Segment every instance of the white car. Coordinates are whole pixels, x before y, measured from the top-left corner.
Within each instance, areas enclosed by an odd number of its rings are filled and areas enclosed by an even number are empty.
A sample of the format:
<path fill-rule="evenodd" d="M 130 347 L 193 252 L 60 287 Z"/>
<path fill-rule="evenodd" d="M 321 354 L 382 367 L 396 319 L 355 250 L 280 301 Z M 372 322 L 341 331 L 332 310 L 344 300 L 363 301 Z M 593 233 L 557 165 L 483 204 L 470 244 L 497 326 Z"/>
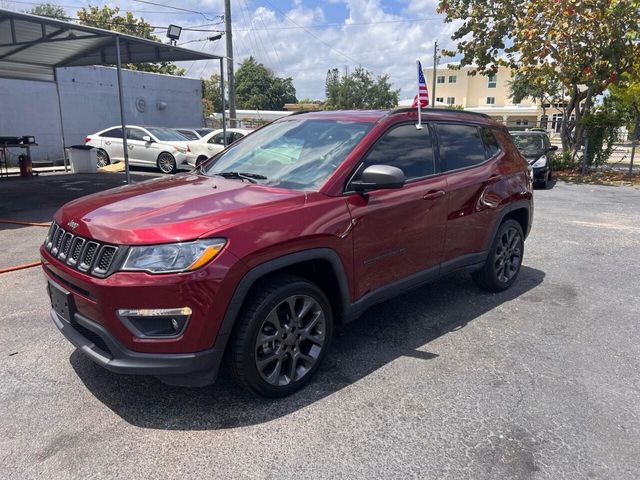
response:
<path fill-rule="evenodd" d="M 196 166 L 200 163 L 216 154 L 225 148 L 224 145 L 223 130 L 219 129 L 213 131 L 196 141 L 192 141 L 188 143 L 191 154 L 191 159 L 193 159 L 193 166 Z M 236 128 L 226 128 L 227 142 L 227 146 L 249 134 L 251 130 Z"/>
<path fill-rule="evenodd" d="M 129 125 L 127 129 L 127 141 L 129 152 L 129 164 L 136 166 L 156 167 L 164 173 L 173 173 L 178 169 L 191 169 L 195 161 L 190 152 L 187 138 L 172 129 L 164 127 L 140 126 Z M 97 154 L 99 167 L 124 160 L 123 147 L 123 133 L 121 127 L 115 126 L 86 137 L 85 143 L 98 149 Z"/>

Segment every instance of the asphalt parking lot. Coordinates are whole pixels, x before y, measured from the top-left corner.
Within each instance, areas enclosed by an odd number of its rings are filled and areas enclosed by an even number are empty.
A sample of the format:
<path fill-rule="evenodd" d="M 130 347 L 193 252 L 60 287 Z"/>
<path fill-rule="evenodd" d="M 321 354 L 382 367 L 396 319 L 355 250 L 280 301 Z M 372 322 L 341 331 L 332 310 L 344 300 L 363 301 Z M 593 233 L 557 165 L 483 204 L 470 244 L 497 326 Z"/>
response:
<path fill-rule="evenodd" d="M 640 190 L 626 187 L 557 184 L 549 191 L 536 190 L 534 228 L 526 243 L 525 262 L 517 285 L 502 294 L 483 294 L 466 275 L 455 275 L 374 308 L 357 321 L 338 331 L 329 356 L 318 376 L 306 389 L 284 400 L 271 401 L 251 397 L 223 375 L 218 384 L 204 389 L 188 389 L 166 386 L 151 378 L 118 376 L 101 369 L 75 351 L 50 322 L 43 274 L 36 268 L 0 274 L 0 386 L 0 479 L 49 478 L 413 478 L 456 479 L 638 479 L 640 468 L 640 300 L 638 295 L 640 254 Z M 1 267 L 35 260 L 45 228 L 0 225 Z M 22 220 L 47 221 L 55 208 L 55 200 L 37 209 L 14 209 L 9 213 Z"/>

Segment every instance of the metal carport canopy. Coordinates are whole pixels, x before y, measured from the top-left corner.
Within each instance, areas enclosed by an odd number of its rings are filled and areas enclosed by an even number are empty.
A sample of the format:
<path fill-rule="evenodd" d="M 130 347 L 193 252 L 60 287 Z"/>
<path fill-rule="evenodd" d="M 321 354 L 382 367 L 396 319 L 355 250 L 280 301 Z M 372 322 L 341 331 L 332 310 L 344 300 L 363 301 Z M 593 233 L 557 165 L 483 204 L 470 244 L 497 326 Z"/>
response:
<path fill-rule="evenodd" d="M 121 124 L 125 127 L 124 111 L 122 102 L 121 63 L 151 63 L 170 61 L 220 60 L 221 87 L 223 91 L 223 57 L 182 48 L 120 33 L 49 18 L 4 9 L 0 9 L 0 78 L 7 78 L 56 82 L 56 68 L 61 67 L 100 65 L 116 65 L 117 69 L 121 114 Z M 125 135 L 123 141 L 127 182 L 129 180 L 128 155 Z"/>

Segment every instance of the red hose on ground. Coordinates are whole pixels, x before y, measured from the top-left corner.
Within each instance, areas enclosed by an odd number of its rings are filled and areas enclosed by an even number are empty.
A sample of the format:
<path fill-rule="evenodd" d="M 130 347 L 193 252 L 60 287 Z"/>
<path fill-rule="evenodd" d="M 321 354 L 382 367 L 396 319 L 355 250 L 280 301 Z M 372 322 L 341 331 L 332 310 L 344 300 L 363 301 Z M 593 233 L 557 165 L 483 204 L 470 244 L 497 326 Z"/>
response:
<path fill-rule="evenodd" d="M 29 268 L 36 267 L 41 265 L 41 264 L 40 260 L 36 262 L 9 267 L 1 269 L 0 270 L 0 274 L 6 273 L 10 272 Z"/>
<path fill-rule="evenodd" d="M 29 226 L 50 227 L 50 223 L 41 223 L 27 222 L 12 220 L 6 220 L 0 219 L 0 223 L 14 224 L 19 225 Z"/>

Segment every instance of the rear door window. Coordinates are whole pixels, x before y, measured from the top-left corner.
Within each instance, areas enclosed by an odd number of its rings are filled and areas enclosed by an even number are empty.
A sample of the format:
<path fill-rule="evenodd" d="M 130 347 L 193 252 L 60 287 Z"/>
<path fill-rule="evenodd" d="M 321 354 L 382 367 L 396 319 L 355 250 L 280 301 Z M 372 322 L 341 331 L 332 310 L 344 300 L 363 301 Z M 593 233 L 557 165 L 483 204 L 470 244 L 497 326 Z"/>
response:
<path fill-rule="evenodd" d="M 430 130 L 426 125 L 419 131 L 414 124 L 405 124 L 393 128 L 381 137 L 367 155 L 359 171 L 371 165 L 390 165 L 400 168 L 408 180 L 415 178 L 425 177 L 435 173 L 433 145 Z"/>
<path fill-rule="evenodd" d="M 480 128 L 471 125 L 457 124 L 437 124 L 436 127 L 438 137 L 440 158 L 443 163 L 444 170 L 449 171 L 476 166 L 486 161 L 486 155 L 484 143 L 481 137 Z"/>
<path fill-rule="evenodd" d="M 116 128 L 108 130 L 108 131 L 101 134 L 101 137 L 118 138 L 123 138 L 123 133 L 122 128 Z"/>

